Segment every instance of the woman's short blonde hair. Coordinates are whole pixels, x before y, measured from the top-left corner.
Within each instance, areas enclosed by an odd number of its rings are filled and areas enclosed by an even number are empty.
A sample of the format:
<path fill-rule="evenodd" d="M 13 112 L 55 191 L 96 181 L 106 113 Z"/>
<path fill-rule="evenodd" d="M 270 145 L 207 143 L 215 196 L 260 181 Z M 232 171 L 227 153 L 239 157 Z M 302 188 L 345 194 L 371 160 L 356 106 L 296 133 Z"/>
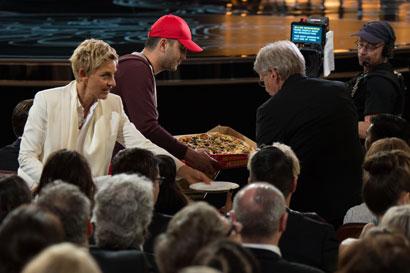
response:
<path fill-rule="evenodd" d="M 75 79 L 79 77 L 78 73 L 80 69 L 83 69 L 87 76 L 91 74 L 102 65 L 109 61 L 118 61 L 118 55 L 115 50 L 107 43 L 101 40 L 93 39 L 87 39 L 82 42 L 74 51 L 70 59 L 72 69 Z"/>

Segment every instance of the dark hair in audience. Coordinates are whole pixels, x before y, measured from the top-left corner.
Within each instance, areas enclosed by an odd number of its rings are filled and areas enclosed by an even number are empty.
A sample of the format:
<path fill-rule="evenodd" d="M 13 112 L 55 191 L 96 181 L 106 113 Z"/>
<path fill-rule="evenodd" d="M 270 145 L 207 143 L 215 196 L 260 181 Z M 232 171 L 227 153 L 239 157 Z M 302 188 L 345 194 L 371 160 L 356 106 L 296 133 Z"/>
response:
<path fill-rule="evenodd" d="M 292 185 L 293 177 L 292 161 L 286 154 L 277 147 L 269 146 L 263 146 L 260 150 L 255 153 L 251 159 L 250 170 L 250 182 L 258 181 L 262 181 L 267 182 L 278 188 L 282 192 L 285 197 L 289 195 Z"/>
<path fill-rule="evenodd" d="M 50 154 L 44 166 L 40 179 L 38 187 L 35 189 L 34 194 L 36 195 L 40 193 L 43 187 L 56 180 L 62 180 L 65 182 L 78 186 L 81 191 L 93 202 L 94 196 L 96 189 L 88 162 L 82 154 L 72 150 L 62 149 Z"/>
<path fill-rule="evenodd" d="M 32 198 L 31 192 L 27 184 L 23 179 L 16 175 L 11 176 L 0 179 L 0 224 L 10 211 L 11 212 L 14 209 L 23 204 L 27 204 L 31 202 Z"/>
<path fill-rule="evenodd" d="M 191 264 L 196 254 L 201 248 L 215 240 L 225 237 L 228 230 L 219 213 L 214 207 L 204 202 L 191 203 L 175 214 L 168 225 L 166 232 L 158 236 L 154 248 L 156 262 L 161 273 L 173 273 Z"/>
<path fill-rule="evenodd" d="M 206 246 L 201 250 L 197 254 L 192 264 L 197 265 L 205 265 L 213 268 L 219 270 L 224 273 L 256 273 L 260 272 L 259 265 L 257 261 L 252 254 L 238 243 L 228 239 L 220 239 Z"/>
<path fill-rule="evenodd" d="M 379 139 L 390 137 L 396 137 L 404 140 L 410 146 L 410 126 L 406 120 L 399 116 L 390 114 L 379 114 L 372 117 L 371 120 L 371 125 L 368 132 L 368 136 L 366 138 L 366 148 L 368 149 L 373 142 Z"/>
<path fill-rule="evenodd" d="M 12 115 L 12 125 L 13 131 L 17 138 L 23 135 L 25 125 L 28 117 L 29 111 L 31 107 L 33 104 L 33 99 L 27 99 L 22 101 L 21 101 L 17 104 L 13 110 Z"/>
<path fill-rule="evenodd" d="M 170 156 L 166 155 L 156 155 L 158 162 L 160 176 L 163 178 L 162 184 L 160 186 L 159 196 L 155 205 L 155 212 L 171 215 L 173 215 L 187 205 L 189 201 L 187 195 L 186 197 L 179 186 L 176 182 L 176 165 L 174 161 Z"/>
<path fill-rule="evenodd" d="M 156 159 L 154 154 L 150 151 L 145 149 L 137 148 L 131 148 L 122 150 L 113 158 L 112 163 L 112 173 L 113 175 L 122 173 L 131 174 L 137 173 L 145 176 L 154 182 L 157 177 L 158 173 L 158 163 Z"/>
<path fill-rule="evenodd" d="M 71 184 L 65 183 L 61 180 L 57 180 L 43 188 L 38 197 L 37 202 L 38 205 L 49 210 L 59 218 L 63 226 L 65 237 L 65 241 L 73 243 L 82 246 L 88 246 L 87 224 L 89 223 L 91 216 L 91 207 L 90 200 L 80 190 L 77 186 Z"/>
<path fill-rule="evenodd" d="M 395 233 L 391 233 L 385 230 L 376 229 L 371 230 L 363 239 L 358 240 L 346 249 L 346 251 L 341 254 L 339 261 L 339 270 L 335 273 L 399 273 L 406 273 L 410 272 L 410 250 L 409 243 L 403 235 Z"/>
<path fill-rule="evenodd" d="M 0 240 L 1 244 L 0 251 L 0 272 L 15 273 L 19 273 L 28 261 L 48 246 L 61 242 L 63 239 L 63 230 L 60 222 L 57 217 L 46 210 L 33 205 L 23 205 L 11 212 L 4 220 L 0 226 Z"/>
<path fill-rule="evenodd" d="M 380 152 L 368 157 L 365 161 L 363 165 L 364 170 L 363 199 L 370 210 L 375 214 L 379 216 L 383 215 L 388 208 L 397 204 L 402 193 L 410 192 L 410 173 L 409 169 L 410 157 L 408 153 L 398 150 Z"/>

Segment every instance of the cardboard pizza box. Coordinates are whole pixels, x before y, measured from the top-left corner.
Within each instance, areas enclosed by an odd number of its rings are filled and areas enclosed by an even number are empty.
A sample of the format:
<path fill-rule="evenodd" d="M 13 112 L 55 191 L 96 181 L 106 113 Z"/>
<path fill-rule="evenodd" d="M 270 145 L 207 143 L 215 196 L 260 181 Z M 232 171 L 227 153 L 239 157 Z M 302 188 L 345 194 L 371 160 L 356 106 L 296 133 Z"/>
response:
<path fill-rule="evenodd" d="M 209 156 L 213 157 L 216 161 L 217 160 L 222 170 L 223 169 L 229 169 L 242 167 L 246 167 L 249 155 L 249 153 L 244 153 L 242 154 L 213 154 Z M 230 135 L 242 140 L 250 146 L 254 151 L 256 148 L 256 143 L 250 139 L 230 127 L 218 125 L 206 132 L 218 132 L 223 134 Z M 189 136 L 200 135 L 198 134 L 188 134 L 186 135 L 174 136 L 177 138 L 183 136 Z"/>

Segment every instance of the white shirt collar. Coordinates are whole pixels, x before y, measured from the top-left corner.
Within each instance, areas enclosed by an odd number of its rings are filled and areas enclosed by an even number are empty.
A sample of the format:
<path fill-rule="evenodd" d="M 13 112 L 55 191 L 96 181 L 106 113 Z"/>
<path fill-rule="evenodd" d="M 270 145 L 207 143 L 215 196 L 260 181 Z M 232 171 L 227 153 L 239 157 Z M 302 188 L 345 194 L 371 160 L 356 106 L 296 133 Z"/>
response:
<path fill-rule="evenodd" d="M 77 94 L 77 104 L 78 122 L 78 127 L 79 129 L 82 128 L 85 123 L 89 121 L 92 116 L 97 105 L 98 100 L 95 101 L 90 108 L 89 113 L 88 111 L 87 117 L 84 117 L 84 107 L 82 106 L 78 96 Z"/>
<path fill-rule="evenodd" d="M 274 252 L 275 253 L 281 257 L 282 257 L 281 251 L 280 250 L 278 246 L 269 244 L 262 244 L 246 243 L 241 244 L 245 247 L 250 248 L 255 248 L 262 249 Z"/>

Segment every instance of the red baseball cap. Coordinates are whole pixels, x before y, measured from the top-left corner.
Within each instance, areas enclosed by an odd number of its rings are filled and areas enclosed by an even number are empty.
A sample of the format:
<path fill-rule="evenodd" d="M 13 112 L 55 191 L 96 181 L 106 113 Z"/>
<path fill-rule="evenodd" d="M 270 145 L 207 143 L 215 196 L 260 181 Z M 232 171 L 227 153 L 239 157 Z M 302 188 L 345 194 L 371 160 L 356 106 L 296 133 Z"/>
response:
<path fill-rule="evenodd" d="M 161 17 L 152 25 L 148 33 L 148 37 L 154 37 L 174 39 L 178 40 L 188 51 L 195 52 L 201 52 L 204 50 L 194 42 L 192 40 L 191 32 L 189 27 L 185 20 L 180 17 L 170 14 Z"/>

